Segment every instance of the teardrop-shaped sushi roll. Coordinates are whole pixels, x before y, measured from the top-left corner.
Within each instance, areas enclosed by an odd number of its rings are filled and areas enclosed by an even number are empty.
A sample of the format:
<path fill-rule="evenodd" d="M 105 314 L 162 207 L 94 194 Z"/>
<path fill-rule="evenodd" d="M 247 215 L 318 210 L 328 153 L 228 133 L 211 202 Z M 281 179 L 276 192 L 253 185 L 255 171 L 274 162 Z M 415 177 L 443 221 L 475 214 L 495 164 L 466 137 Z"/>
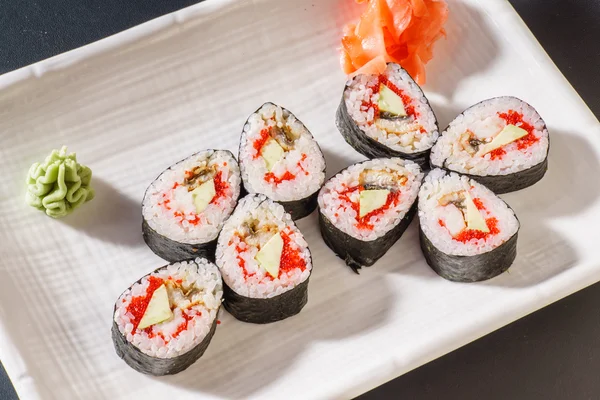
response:
<path fill-rule="evenodd" d="M 303 124 L 288 110 L 272 103 L 266 103 L 249 117 L 243 128 L 239 152 L 240 165 L 244 187 L 249 194 L 263 194 L 282 205 L 295 221 L 306 216 L 316 209 L 316 198 L 325 178 L 325 160 L 321 150 L 313 136 Z"/>
<path fill-rule="evenodd" d="M 242 199 L 220 234 L 216 252 L 217 265 L 222 273 L 225 291 L 225 308 L 236 318 L 242 321 L 254 323 L 268 323 L 278 321 L 299 313 L 308 300 L 308 282 L 312 267 L 311 255 L 304 237 L 281 205 L 274 202 L 263 195 L 248 195 Z"/>
<path fill-rule="evenodd" d="M 224 223 L 233 211 L 240 196 L 241 180 L 239 167 L 232 153 L 224 150 L 206 150 L 197 153 L 175 164 L 162 173 L 148 188 L 144 197 L 142 210 L 143 218 L 143 237 L 150 249 L 165 260 L 173 262 L 201 256 L 213 260 L 218 235 Z"/>
<path fill-rule="evenodd" d="M 388 63 L 386 70 L 380 75 L 357 75 L 346 83 L 341 102 L 336 115 L 336 125 L 345 139 L 355 150 L 369 158 L 384 157 L 399 157 L 415 161 L 423 169 L 429 169 L 429 152 L 439 135 L 439 130 L 436 118 L 422 90 L 405 70 L 395 63 Z"/>
<path fill-rule="evenodd" d="M 363 266 L 371 266 L 388 251 L 391 246 L 400 238 L 410 223 L 416 211 L 416 199 L 424 175 L 416 163 L 398 158 L 375 159 L 355 164 L 343 170 L 326 182 L 318 197 L 320 230 L 325 243 L 356 272 Z"/>
<path fill-rule="evenodd" d="M 209 344 L 216 329 L 218 312 L 222 301 L 223 289 L 221 276 L 216 265 L 203 258 L 198 258 L 193 261 L 179 262 L 162 267 L 143 277 L 120 295 L 115 304 L 112 329 L 112 338 L 117 354 L 132 368 L 143 373 L 157 376 L 175 374 L 187 368 L 203 355 Z"/>
<path fill-rule="evenodd" d="M 517 236 L 519 228 L 519 223 L 512 209 L 489 189 L 466 176 L 455 174 L 436 168 L 427 175 L 419 193 L 419 214 L 421 247 L 427 262 L 436 273 L 449 280 L 461 282 L 472 282 L 485 280 L 496 276 L 507 270 L 513 262 L 516 256 Z"/>
<path fill-rule="evenodd" d="M 450 123 L 433 148 L 431 154 L 431 167 L 438 167 L 470 176 L 498 194 L 506 193 L 522 189 L 532 185 L 543 177 L 547 169 L 547 160 L 549 148 L 549 135 L 543 120 L 532 106 L 515 97 L 499 97 L 483 101 L 467 109 Z"/>

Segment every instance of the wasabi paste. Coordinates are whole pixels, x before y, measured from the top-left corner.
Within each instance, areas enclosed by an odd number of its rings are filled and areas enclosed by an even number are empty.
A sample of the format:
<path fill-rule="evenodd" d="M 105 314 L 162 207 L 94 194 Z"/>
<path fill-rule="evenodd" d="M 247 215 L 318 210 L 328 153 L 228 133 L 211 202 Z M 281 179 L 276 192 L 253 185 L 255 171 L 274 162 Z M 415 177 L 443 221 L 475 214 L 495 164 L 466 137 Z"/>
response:
<path fill-rule="evenodd" d="M 92 171 L 87 167 L 77 163 L 75 152 L 67 155 L 67 147 L 63 146 L 60 150 L 53 150 L 43 163 L 34 163 L 29 170 L 27 180 L 28 189 L 26 196 L 26 203 L 44 212 L 49 216 L 55 218 L 64 217 L 85 202 L 92 200 L 94 192 L 90 185 Z"/>

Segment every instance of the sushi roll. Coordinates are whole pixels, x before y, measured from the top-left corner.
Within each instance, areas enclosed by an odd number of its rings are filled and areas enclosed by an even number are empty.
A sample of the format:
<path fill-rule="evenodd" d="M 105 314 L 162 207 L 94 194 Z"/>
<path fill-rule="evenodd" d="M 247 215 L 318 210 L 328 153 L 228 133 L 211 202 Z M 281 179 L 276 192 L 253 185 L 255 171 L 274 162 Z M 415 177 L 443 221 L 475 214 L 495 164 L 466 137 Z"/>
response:
<path fill-rule="evenodd" d="M 392 245 L 400 238 L 410 223 L 416 211 L 416 200 L 423 177 L 421 170 L 416 163 L 398 158 L 374 159 L 355 164 L 342 171 L 327 181 L 321 190 L 318 198 L 320 230 L 325 243 L 357 274 L 360 267 L 372 265 L 387 252 Z"/>
<path fill-rule="evenodd" d="M 415 161 L 423 169 L 428 169 L 430 149 L 438 138 L 439 132 L 436 118 L 424 94 L 408 73 L 397 64 L 390 62 L 382 75 L 357 75 L 346 83 L 341 102 L 337 110 L 336 124 L 343 137 L 354 149 L 368 158 L 387 157 L 398 157 Z"/>
<path fill-rule="evenodd" d="M 214 264 L 203 258 L 197 258 L 193 261 L 185 261 L 167 265 L 143 277 L 120 295 L 115 305 L 112 328 L 112 340 L 117 353 L 131 368 L 143 373 L 157 376 L 175 374 L 184 370 L 202 356 L 209 344 L 216 328 L 218 312 L 222 301 L 223 291 L 221 275 Z"/>
<path fill-rule="evenodd" d="M 325 160 L 322 152 L 315 139 L 305 126 L 289 111 L 272 103 L 266 103 L 249 117 L 243 128 L 239 151 L 239 158 L 244 188 L 251 194 L 262 194 L 281 204 L 295 221 L 306 216 L 316 209 L 316 198 L 325 178 Z"/>
<path fill-rule="evenodd" d="M 214 254 L 218 235 L 224 223 L 233 211 L 240 196 L 241 186 L 240 170 L 236 160 L 231 152 L 222 150 L 206 150 L 197 153 L 175 164 L 162 173 L 147 189 L 144 197 L 142 209 L 143 219 L 143 238 L 152 251 L 165 260 L 172 262 L 195 258 L 199 256 L 214 261 Z"/>
<path fill-rule="evenodd" d="M 224 280 L 225 308 L 236 318 L 242 321 L 254 323 L 268 323 L 281 320 L 299 313 L 308 301 L 308 283 L 312 267 L 311 255 L 304 237 L 281 205 L 274 202 L 263 195 L 248 195 L 242 199 L 220 234 L 216 254 L 216 261 Z"/>
<path fill-rule="evenodd" d="M 428 174 L 419 192 L 419 202 L 420 240 L 422 251 L 429 266 L 437 273 L 448 280 L 460 282 L 472 282 L 485 280 L 496 276 L 507 270 L 513 262 L 516 256 L 517 238 L 519 223 L 512 209 L 489 189 L 466 176 L 462 176 L 439 169 L 435 169 Z"/>
<path fill-rule="evenodd" d="M 520 99 L 513 97 L 499 97 L 483 101 L 467 109 L 452 121 L 432 149 L 431 156 L 432 167 L 438 167 L 470 176 L 498 194 L 516 191 L 532 185 L 541 179 L 546 172 L 549 147 L 549 135 L 543 120 L 534 108 Z"/>

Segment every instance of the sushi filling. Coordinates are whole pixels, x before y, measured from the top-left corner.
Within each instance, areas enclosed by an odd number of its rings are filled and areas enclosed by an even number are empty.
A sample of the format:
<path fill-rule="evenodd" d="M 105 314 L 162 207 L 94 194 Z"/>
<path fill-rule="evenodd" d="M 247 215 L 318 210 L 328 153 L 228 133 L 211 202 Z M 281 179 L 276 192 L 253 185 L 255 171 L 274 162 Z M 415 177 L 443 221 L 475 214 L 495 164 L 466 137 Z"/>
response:
<path fill-rule="evenodd" d="M 196 261 L 176 263 L 160 269 L 145 277 L 122 294 L 117 301 L 114 319 L 121 333 L 131 343 L 145 354 L 160 358 L 172 358 L 185 353 L 200 343 L 208 334 L 220 307 L 223 291 L 219 271 L 215 265 L 203 259 L 196 259 Z"/>
<path fill-rule="evenodd" d="M 454 120 L 433 148 L 431 158 L 433 165 L 443 166 L 454 171 L 476 175 L 501 175 L 517 172 L 542 162 L 546 158 L 548 147 L 548 133 L 542 119 L 532 107 L 518 99 L 509 97 L 488 100 L 472 107 Z"/>
<path fill-rule="evenodd" d="M 267 103 L 249 118 L 244 128 L 240 152 L 240 159 L 242 163 L 242 171 L 247 190 L 253 193 L 262 193 L 277 201 L 292 201 L 307 197 L 311 194 L 318 191 L 324 180 L 325 161 L 316 142 L 301 122 L 296 119 L 294 115 L 274 104 Z"/>
<path fill-rule="evenodd" d="M 381 236 L 394 227 L 410 208 L 415 201 L 423 175 L 416 163 L 395 159 L 375 159 L 352 166 L 339 174 L 326 183 L 321 192 L 318 200 L 321 211 L 340 230 L 353 237 L 363 240 L 373 240 Z"/>
<path fill-rule="evenodd" d="M 410 153 L 420 152 L 431 148 L 433 144 L 439 135 L 435 118 L 422 92 L 406 72 L 396 65 L 390 63 L 383 75 L 359 75 L 349 82 L 344 94 L 344 100 L 349 114 L 364 133 L 371 138 L 394 150 Z"/>
<path fill-rule="evenodd" d="M 144 199 L 143 213 L 151 228 L 163 235 L 177 241 L 186 243 L 205 242 L 215 239 L 225 220 L 233 210 L 239 191 L 240 178 L 238 164 L 229 152 L 208 150 L 195 155 L 179 163 L 165 171 L 149 188 Z"/>
<path fill-rule="evenodd" d="M 456 174 L 445 175 L 442 170 L 436 169 L 428 175 L 419 195 L 419 214 L 421 222 L 421 227 L 431 242 L 438 248 L 447 254 L 460 255 L 473 255 L 489 251 L 497 247 L 513 236 L 518 229 L 518 223 L 514 214 L 503 201 L 486 188 L 465 177 L 461 177 Z"/>
<path fill-rule="evenodd" d="M 268 200 L 261 196 L 249 196 L 242 201 L 224 228 L 219 240 L 217 252 L 217 262 L 222 272 L 225 283 L 240 295 L 257 298 L 269 298 L 286 292 L 304 281 L 309 277 L 312 266 L 307 244 L 299 230 L 292 224 L 289 215 L 284 212 L 283 207 Z"/>

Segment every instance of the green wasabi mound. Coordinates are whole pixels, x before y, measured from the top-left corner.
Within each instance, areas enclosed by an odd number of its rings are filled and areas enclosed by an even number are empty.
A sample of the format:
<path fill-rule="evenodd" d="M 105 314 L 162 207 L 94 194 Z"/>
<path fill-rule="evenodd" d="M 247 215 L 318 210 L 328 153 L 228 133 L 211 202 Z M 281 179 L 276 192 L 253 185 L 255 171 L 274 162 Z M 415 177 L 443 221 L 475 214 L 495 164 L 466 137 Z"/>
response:
<path fill-rule="evenodd" d="M 93 199 L 94 192 L 90 185 L 92 174 L 91 169 L 76 162 L 76 153 L 67 154 L 67 147 L 63 146 L 60 150 L 55 150 L 41 163 L 34 163 L 29 170 L 27 178 L 28 189 L 26 196 L 26 201 L 29 205 L 45 212 L 49 217 L 58 218 L 66 216 L 82 204 Z"/>

